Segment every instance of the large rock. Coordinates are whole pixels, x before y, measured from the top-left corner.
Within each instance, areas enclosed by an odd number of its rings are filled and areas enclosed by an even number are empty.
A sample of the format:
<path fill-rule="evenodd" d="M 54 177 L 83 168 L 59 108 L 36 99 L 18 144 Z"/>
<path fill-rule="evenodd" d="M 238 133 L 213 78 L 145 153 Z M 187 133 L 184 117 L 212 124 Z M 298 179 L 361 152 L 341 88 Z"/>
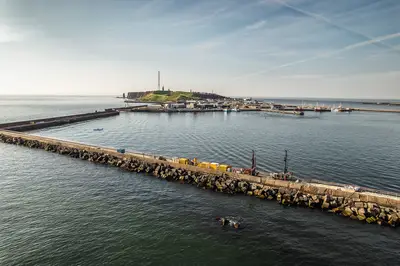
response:
<path fill-rule="evenodd" d="M 379 207 L 374 203 L 368 202 L 367 204 L 367 208 L 372 209 L 376 208 L 374 207 Z"/>
<path fill-rule="evenodd" d="M 363 202 L 357 201 L 358 202 L 354 202 L 354 206 L 357 208 L 364 208 L 364 206 Z"/>
<path fill-rule="evenodd" d="M 399 216 L 398 218 L 397 213 L 393 212 L 392 214 L 388 215 L 389 222 L 390 221 L 394 222 L 392 223 L 397 223 L 399 220 Z"/>
<path fill-rule="evenodd" d="M 358 220 L 363 221 L 367 218 L 366 217 L 365 215 L 358 214 L 357 216 Z"/>
<path fill-rule="evenodd" d="M 358 217 L 356 215 L 352 214 L 351 216 L 350 214 L 350 218 L 354 220 L 358 220 Z"/>
<path fill-rule="evenodd" d="M 342 215 L 348 217 L 352 215 L 353 215 L 353 211 L 348 207 L 346 207 L 342 213 Z"/>
<path fill-rule="evenodd" d="M 366 218 L 366 222 L 369 223 L 374 223 L 378 220 L 373 216 Z"/>
<path fill-rule="evenodd" d="M 324 201 L 322 205 L 321 206 L 322 209 L 329 209 L 330 205 L 328 202 Z"/>

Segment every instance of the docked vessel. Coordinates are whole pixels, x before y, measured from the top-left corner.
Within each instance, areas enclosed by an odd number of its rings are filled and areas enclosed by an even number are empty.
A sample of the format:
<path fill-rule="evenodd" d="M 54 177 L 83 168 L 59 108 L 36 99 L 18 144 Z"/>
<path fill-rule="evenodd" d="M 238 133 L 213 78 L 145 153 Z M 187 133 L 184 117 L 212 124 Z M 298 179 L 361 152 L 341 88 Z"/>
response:
<path fill-rule="evenodd" d="M 353 110 L 349 108 L 345 108 L 340 105 L 341 106 L 335 107 L 334 107 L 330 110 L 333 112 L 344 112 L 349 113 Z"/>
<path fill-rule="evenodd" d="M 331 112 L 331 110 L 327 108 L 323 107 L 315 107 L 314 110 L 316 112 Z"/>

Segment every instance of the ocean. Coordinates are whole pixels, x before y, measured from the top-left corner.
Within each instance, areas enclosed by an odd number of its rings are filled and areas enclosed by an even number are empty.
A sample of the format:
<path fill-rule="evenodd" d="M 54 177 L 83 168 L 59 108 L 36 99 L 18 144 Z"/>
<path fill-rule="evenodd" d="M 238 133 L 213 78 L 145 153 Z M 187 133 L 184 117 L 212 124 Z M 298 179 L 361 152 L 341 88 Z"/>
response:
<path fill-rule="evenodd" d="M 399 260 L 400 235 L 396 229 L 363 224 L 316 210 L 283 207 L 277 203 L 244 196 L 230 196 L 127 172 L 117 169 L 40 151 L 0 143 L 0 265 L 275 265 L 385 265 Z M 118 116 L 31 132 L 34 134 L 165 156 L 197 158 L 204 161 L 228 163 L 236 167 L 250 167 L 252 149 L 256 153 L 258 169 L 265 171 L 282 171 L 284 166 L 284 151 L 288 150 L 290 170 L 300 177 L 353 184 L 400 193 L 400 114 L 355 112 L 351 113 L 306 113 L 304 117 L 251 112 L 234 113 L 161 114 L 151 113 L 122 113 Z M 0 123 L 87 112 L 124 105 L 123 100 L 111 97 L 1 96 L 0 101 Z M 214 219 L 218 216 L 234 216 L 243 221 L 244 229 L 237 231 L 221 227 Z M 320 99 L 319 104 L 332 105 L 341 103 Z M 362 106 L 356 102 L 343 102 L 344 106 Z M 274 102 L 286 102 L 280 98 Z M 92 131 L 101 127 L 104 131 Z"/>

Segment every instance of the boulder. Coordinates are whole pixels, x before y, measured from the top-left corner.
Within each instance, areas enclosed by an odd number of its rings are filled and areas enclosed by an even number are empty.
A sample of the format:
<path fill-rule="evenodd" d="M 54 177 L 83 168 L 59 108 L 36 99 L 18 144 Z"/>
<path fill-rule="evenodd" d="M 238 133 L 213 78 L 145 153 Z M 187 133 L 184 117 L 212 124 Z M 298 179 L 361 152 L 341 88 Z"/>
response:
<path fill-rule="evenodd" d="M 364 208 L 364 206 L 363 202 L 357 201 L 358 202 L 354 202 L 354 206 L 358 209 L 359 208 Z"/>
<path fill-rule="evenodd" d="M 372 209 L 368 208 L 367 211 L 368 214 L 372 216 L 379 216 L 380 212 L 380 209 L 375 207 Z"/>
<path fill-rule="evenodd" d="M 281 186 L 278 190 L 279 193 L 281 194 L 285 194 L 286 193 L 286 189 L 282 187 Z"/>
<path fill-rule="evenodd" d="M 330 205 L 328 202 L 324 201 L 321 207 L 323 209 L 329 209 Z"/>
<path fill-rule="evenodd" d="M 349 217 L 354 220 L 358 220 L 358 217 L 353 214 Z"/>
<path fill-rule="evenodd" d="M 370 224 L 373 223 L 374 223 L 378 220 L 374 217 L 373 216 L 366 218 L 366 222 Z"/>
<path fill-rule="evenodd" d="M 346 207 L 342 213 L 342 215 L 348 217 L 352 215 L 353 215 L 353 211 L 348 207 Z"/>
<path fill-rule="evenodd" d="M 390 221 L 394 222 L 392 223 L 397 223 L 399 219 L 399 216 L 398 218 L 397 213 L 393 212 L 392 214 L 388 215 L 389 222 Z"/>
<path fill-rule="evenodd" d="M 255 196 L 260 196 L 261 194 L 261 190 L 257 189 L 256 188 L 253 192 Z"/>
<path fill-rule="evenodd" d="M 366 217 L 365 215 L 358 214 L 357 216 L 358 220 L 363 221 L 367 218 Z"/>

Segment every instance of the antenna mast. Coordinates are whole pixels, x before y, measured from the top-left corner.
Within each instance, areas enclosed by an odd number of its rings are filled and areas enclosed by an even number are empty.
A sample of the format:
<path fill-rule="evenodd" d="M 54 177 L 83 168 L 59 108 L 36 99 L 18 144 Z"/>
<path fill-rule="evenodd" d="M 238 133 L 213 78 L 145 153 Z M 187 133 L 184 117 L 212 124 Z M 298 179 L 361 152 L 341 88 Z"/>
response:
<path fill-rule="evenodd" d="M 287 150 L 285 150 L 285 154 L 284 161 L 285 164 L 284 169 L 284 174 L 286 174 L 288 170 L 287 167 Z"/>
<path fill-rule="evenodd" d="M 160 71 L 158 71 L 158 90 L 160 90 Z"/>

